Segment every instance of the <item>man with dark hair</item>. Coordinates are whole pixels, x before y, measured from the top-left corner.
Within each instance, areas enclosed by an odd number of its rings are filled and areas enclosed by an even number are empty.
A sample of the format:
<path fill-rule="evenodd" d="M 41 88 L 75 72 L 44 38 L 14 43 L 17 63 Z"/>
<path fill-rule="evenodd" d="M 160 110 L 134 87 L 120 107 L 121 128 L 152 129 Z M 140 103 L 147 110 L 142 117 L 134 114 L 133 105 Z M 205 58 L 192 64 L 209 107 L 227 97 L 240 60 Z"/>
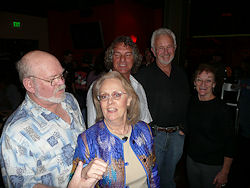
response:
<path fill-rule="evenodd" d="M 147 101 L 144 89 L 141 85 L 131 74 L 136 72 L 140 65 L 142 60 L 142 57 L 137 46 L 130 37 L 126 36 L 119 36 L 114 40 L 106 51 L 104 61 L 105 59 L 105 65 L 107 70 L 112 70 L 120 72 L 125 78 L 129 80 L 132 86 L 136 92 L 140 100 L 140 108 L 141 112 L 140 116 L 140 120 L 144 121 L 149 124 L 152 120 L 152 119 L 148 109 Z M 88 90 L 87 99 L 87 115 L 88 127 L 92 126 L 96 121 L 96 111 L 93 103 L 92 96 L 92 89 L 93 83 Z"/>

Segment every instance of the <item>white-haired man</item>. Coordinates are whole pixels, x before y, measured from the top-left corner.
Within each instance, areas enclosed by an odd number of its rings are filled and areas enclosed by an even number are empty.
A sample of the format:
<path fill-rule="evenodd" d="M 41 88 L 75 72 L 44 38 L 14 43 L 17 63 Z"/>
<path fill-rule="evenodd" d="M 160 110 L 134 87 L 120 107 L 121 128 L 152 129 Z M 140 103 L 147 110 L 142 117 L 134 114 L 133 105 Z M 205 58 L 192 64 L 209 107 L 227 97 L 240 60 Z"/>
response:
<path fill-rule="evenodd" d="M 187 78 L 183 70 L 179 67 L 173 61 L 175 55 L 176 45 L 176 41 L 174 33 L 169 29 L 165 28 L 161 28 L 155 31 L 154 30 L 151 40 L 151 50 L 156 58 L 156 62 L 141 70 L 135 76 L 137 80 L 141 83 L 145 90 L 149 107 L 153 120 L 151 124 L 154 129 L 155 135 L 154 143 L 155 145 L 156 161 L 159 168 L 160 181 L 161 187 L 174 188 L 176 187 L 174 180 L 174 175 L 176 166 L 183 152 L 184 138 L 183 128 L 185 123 L 185 119 L 189 95 L 189 86 Z"/>

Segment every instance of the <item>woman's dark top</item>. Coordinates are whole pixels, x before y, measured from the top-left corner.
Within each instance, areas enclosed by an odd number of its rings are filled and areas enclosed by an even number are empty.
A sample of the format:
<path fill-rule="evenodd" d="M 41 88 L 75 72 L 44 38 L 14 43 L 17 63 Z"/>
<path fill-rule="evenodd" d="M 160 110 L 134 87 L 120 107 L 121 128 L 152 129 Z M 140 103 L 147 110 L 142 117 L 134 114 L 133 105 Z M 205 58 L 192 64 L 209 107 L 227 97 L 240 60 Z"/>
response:
<path fill-rule="evenodd" d="M 222 165 L 225 157 L 233 158 L 234 144 L 234 137 L 233 116 L 230 112 L 229 108 L 224 102 L 217 98 L 213 99 L 209 101 L 200 101 L 197 96 L 190 99 L 188 115 L 187 132 L 187 153 L 194 161 L 210 165 Z"/>

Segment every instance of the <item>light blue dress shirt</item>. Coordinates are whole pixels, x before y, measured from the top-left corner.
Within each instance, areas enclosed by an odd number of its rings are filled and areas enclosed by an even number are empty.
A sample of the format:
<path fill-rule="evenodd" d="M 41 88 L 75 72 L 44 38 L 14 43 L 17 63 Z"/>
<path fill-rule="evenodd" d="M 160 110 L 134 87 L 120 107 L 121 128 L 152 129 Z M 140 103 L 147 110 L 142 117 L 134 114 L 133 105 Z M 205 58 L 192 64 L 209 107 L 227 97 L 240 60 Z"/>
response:
<path fill-rule="evenodd" d="M 74 96 L 66 92 L 66 99 L 61 104 L 63 109 L 67 112 L 71 119 L 69 124 L 55 114 L 40 106 L 30 99 L 27 93 L 24 101 L 8 119 L 4 127 L 0 142 L 0 155 L 2 176 L 6 187 L 23 187 L 28 188 L 33 186 L 38 183 L 56 187 L 67 187 L 70 172 L 72 168 L 72 161 L 78 135 L 85 130 L 85 126 L 79 106 Z"/>

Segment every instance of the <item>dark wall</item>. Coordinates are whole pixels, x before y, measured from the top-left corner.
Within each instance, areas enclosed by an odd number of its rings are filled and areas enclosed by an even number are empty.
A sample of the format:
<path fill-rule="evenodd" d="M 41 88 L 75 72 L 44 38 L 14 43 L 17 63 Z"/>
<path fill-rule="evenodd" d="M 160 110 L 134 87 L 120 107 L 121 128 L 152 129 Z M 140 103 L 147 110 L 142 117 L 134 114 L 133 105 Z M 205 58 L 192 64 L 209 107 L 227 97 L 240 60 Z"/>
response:
<path fill-rule="evenodd" d="M 162 9 L 154 9 L 132 1 L 120 1 L 116 0 L 113 4 L 109 4 L 100 6 L 92 7 L 88 14 L 84 14 L 80 11 L 70 11 L 64 12 L 54 11 L 50 11 L 48 17 L 49 39 L 49 43 L 50 51 L 58 57 L 61 57 L 63 50 L 68 49 L 72 49 L 75 55 L 76 59 L 81 59 L 82 54 L 86 52 L 96 55 L 104 49 L 74 49 L 72 38 L 70 30 L 70 26 L 73 24 L 85 23 L 90 22 L 101 22 L 104 44 L 104 48 L 108 46 L 116 36 L 121 35 L 133 35 L 137 37 L 137 43 L 140 49 L 143 50 L 150 44 L 150 40 L 152 32 L 156 29 L 162 26 Z"/>

